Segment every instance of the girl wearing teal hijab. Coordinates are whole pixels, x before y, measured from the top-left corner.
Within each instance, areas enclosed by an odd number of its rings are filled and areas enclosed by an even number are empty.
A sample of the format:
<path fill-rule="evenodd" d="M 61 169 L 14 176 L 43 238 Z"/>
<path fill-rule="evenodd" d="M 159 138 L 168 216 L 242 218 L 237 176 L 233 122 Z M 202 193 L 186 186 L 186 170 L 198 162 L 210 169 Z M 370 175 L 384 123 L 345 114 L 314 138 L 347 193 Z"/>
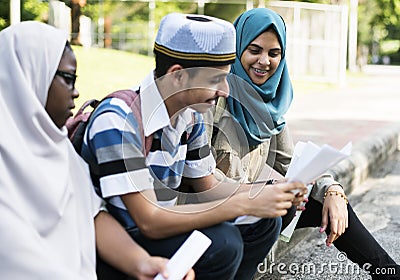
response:
<path fill-rule="evenodd" d="M 219 99 L 214 113 L 212 143 L 216 156 L 217 168 L 228 177 L 247 183 L 255 182 L 266 175 L 262 173 L 266 163 L 284 177 L 291 161 L 293 145 L 284 117 L 292 100 L 293 92 L 286 64 L 286 31 L 283 19 L 273 11 L 265 8 L 258 8 L 244 12 L 234 23 L 236 30 L 236 59 L 229 76 L 230 96 L 226 99 Z M 330 247 L 333 243 L 337 249 L 346 253 L 347 257 L 361 267 L 368 263 L 372 272 L 376 269 L 396 269 L 395 275 L 384 275 L 372 274 L 372 279 L 400 279 L 400 268 L 362 224 L 348 202 L 340 183 L 335 181 L 333 177 L 327 174 L 317 179 L 313 186 L 310 196 L 295 229 L 307 227 L 320 227 L 320 232 L 327 232 L 326 245 Z M 296 208 L 292 207 L 293 211 L 282 217 L 282 230 L 286 227 L 293 217 Z M 334 195 L 323 196 L 329 192 Z"/>
<path fill-rule="evenodd" d="M 234 23 L 237 32 L 236 51 L 237 58 L 231 69 L 231 74 L 228 79 L 231 90 L 230 96 L 227 100 L 227 104 L 229 111 L 235 119 L 242 127 L 249 143 L 249 146 L 254 146 L 269 139 L 273 136 L 281 132 L 285 125 L 284 115 L 287 111 L 291 103 L 293 96 L 293 92 L 285 57 L 286 41 L 286 26 L 281 16 L 270 10 L 263 8 L 258 8 L 246 12 L 239 16 Z M 266 31 L 272 29 L 277 35 L 280 46 L 280 62 L 274 73 L 263 84 L 255 84 L 244 68 L 240 59 L 250 43 Z"/>

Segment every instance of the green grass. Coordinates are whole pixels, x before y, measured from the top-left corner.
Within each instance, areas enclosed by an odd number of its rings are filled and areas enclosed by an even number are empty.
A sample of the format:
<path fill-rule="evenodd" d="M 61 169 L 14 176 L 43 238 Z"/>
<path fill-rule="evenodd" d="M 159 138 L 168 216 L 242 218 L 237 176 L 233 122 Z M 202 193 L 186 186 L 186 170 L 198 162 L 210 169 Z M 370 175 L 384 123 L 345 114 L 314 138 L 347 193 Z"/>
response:
<path fill-rule="evenodd" d="M 78 78 L 76 83 L 76 87 L 80 94 L 79 98 L 75 101 L 76 107 L 75 112 L 87 100 L 93 98 L 100 99 L 109 93 L 121 89 L 126 89 L 139 84 L 142 79 L 154 68 L 154 58 L 122 51 L 108 49 L 88 48 L 72 46 L 77 59 L 77 72 Z"/>
<path fill-rule="evenodd" d="M 93 98 L 100 99 L 106 95 L 116 90 L 130 88 L 135 85 L 138 85 L 143 78 L 155 67 L 154 58 L 122 51 L 108 49 L 92 48 L 86 48 L 73 46 L 74 51 L 77 58 L 78 65 L 77 72 L 78 76 L 76 86 L 80 93 L 80 97 L 75 101 L 76 107 L 75 111 L 87 100 Z M 334 89 L 338 87 L 338 85 L 326 83 L 293 81 L 293 86 L 296 93 L 322 92 Z M 347 73 L 347 86 L 353 86 L 359 84 L 363 75 L 361 74 Z"/>
<path fill-rule="evenodd" d="M 329 83 L 320 82 L 300 81 L 292 80 L 293 90 L 294 90 L 294 94 L 299 93 L 305 93 L 322 92 L 333 89 L 337 86 Z"/>
<path fill-rule="evenodd" d="M 364 83 L 366 74 L 361 72 L 354 72 L 346 71 L 346 78 L 345 83 L 346 84 L 342 85 L 335 83 L 322 82 L 310 81 L 292 80 L 294 90 L 294 94 L 298 93 L 302 93 L 306 94 L 309 93 L 322 92 L 336 90 L 341 90 L 342 86 L 349 87 L 354 87 L 352 88 L 358 87 Z"/>

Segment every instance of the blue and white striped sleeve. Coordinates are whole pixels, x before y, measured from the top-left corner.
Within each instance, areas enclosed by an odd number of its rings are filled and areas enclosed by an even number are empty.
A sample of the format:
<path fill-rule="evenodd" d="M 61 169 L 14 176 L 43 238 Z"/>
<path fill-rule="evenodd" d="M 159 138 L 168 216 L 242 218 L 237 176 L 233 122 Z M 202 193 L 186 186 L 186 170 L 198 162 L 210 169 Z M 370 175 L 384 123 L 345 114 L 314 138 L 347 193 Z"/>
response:
<path fill-rule="evenodd" d="M 103 110 L 103 112 L 94 116 L 88 131 L 89 146 L 96 158 L 100 180 L 100 187 L 104 198 L 135 192 L 139 192 L 144 190 L 153 188 L 153 179 L 145 162 L 145 156 L 143 153 L 143 143 L 141 134 L 138 128 L 138 122 L 134 117 L 130 108 L 121 100 L 113 97 L 109 102 L 105 102 L 99 106 L 108 106 L 107 110 Z"/>
<path fill-rule="evenodd" d="M 187 152 L 183 176 L 189 178 L 200 178 L 214 173 L 216 166 L 215 160 L 210 150 L 210 147 L 208 143 L 208 138 L 207 134 L 203 120 L 202 115 L 198 113 L 194 113 L 194 123 L 191 130 L 187 143 L 188 147 Z"/>

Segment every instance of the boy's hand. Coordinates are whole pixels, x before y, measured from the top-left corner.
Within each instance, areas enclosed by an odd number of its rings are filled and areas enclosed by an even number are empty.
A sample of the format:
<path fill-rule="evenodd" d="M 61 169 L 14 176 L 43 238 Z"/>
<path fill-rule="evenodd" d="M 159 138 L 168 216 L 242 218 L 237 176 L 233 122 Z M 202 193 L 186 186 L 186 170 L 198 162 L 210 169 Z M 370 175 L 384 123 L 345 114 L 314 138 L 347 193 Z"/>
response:
<path fill-rule="evenodd" d="M 267 185 L 260 188 L 256 187 L 253 188 L 248 198 L 248 204 L 249 210 L 251 215 L 259 217 L 268 218 L 277 217 L 282 216 L 286 214 L 288 209 L 292 206 L 295 199 L 295 195 L 293 191 L 296 190 L 301 193 L 306 193 L 307 189 L 305 185 L 299 182 L 285 182 L 271 185 Z M 244 195 L 249 195 L 249 194 L 244 193 Z M 298 200 L 302 200 L 299 197 Z"/>

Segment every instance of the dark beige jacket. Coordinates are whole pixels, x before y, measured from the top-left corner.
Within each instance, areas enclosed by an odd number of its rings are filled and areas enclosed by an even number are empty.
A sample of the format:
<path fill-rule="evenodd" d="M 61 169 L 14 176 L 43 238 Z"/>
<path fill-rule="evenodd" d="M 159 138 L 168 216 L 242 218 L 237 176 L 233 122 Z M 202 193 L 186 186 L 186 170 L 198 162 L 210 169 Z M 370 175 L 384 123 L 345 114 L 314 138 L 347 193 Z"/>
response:
<path fill-rule="evenodd" d="M 240 128 L 229 115 L 226 109 L 226 99 L 219 98 L 216 109 L 204 116 L 207 123 L 219 128 L 218 132 L 212 132 L 211 125 L 207 126 L 210 142 L 212 146 L 218 169 L 224 173 L 227 177 L 246 183 L 264 179 L 280 179 L 276 176 L 285 176 L 291 160 L 293 151 L 293 144 L 287 124 L 280 134 L 256 146 L 250 147 L 242 144 L 246 142 Z M 317 179 L 311 192 L 311 197 L 323 203 L 324 194 L 329 186 L 340 183 L 335 181 L 331 175 L 326 174 Z M 274 175 L 271 168 L 276 171 Z"/>

